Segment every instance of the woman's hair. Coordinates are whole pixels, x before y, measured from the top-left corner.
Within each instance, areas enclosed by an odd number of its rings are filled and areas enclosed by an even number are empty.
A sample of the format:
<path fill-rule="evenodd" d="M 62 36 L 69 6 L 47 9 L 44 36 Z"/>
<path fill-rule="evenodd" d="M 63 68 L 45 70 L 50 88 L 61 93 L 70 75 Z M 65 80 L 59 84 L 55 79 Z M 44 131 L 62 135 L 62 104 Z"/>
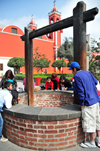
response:
<path fill-rule="evenodd" d="M 64 75 L 61 75 L 60 80 L 65 80 L 66 79 Z"/>
<path fill-rule="evenodd" d="M 51 78 L 55 79 L 57 76 L 56 72 L 55 74 L 54 72 L 51 76 Z"/>
<path fill-rule="evenodd" d="M 13 79 L 14 77 L 14 76 L 11 70 L 7 70 L 5 74 L 5 76 L 6 78 L 9 72 L 10 74 L 10 78 Z"/>

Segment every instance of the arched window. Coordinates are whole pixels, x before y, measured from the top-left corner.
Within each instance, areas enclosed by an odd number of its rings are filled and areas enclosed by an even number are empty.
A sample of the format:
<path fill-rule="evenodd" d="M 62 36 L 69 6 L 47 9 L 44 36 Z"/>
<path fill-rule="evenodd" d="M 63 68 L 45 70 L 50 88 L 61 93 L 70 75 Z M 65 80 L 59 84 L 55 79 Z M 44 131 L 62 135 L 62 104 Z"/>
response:
<path fill-rule="evenodd" d="M 12 28 L 12 33 L 17 34 L 17 29 L 16 28 Z"/>
<path fill-rule="evenodd" d="M 53 17 L 51 20 L 51 25 L 53 22 Z"/>
<path fill-rule="evenodd" d="M 58 22 L 60 20 L 57 18 L 56 22 Z"/>

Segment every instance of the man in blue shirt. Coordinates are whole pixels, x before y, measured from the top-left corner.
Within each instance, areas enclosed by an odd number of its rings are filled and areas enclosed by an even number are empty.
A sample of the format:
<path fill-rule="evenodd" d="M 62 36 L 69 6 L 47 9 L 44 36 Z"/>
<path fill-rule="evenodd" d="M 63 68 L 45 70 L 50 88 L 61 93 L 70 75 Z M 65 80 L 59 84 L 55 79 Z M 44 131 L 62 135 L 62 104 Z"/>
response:
<path fill-rule="evenodd" d="M 74 74 L 73 86 L 75 93 L 81 106 L 82 110 L 82 123 L 83 131 L 89 133 L 90 137 L 90 141 L 84 142 L 86 143 L 81 143 L 80 146 L 86 148 L 92 147 L 96 147 L 95 143 L 96 141 L 97 146 L 100 147 L 100 122 L 99 109 L 99 105 L 98 100 L 99 102 L 99 97 L 96 88 L 96 86 L 98 82 L 96 78 L 93 76 L 91 72 L 87 71 L 80 70 L 80 66 L 78 62 L 73 62 L 68 70 L 72 70 L 73 76 Z M 95 132 L 97 132 L 96 140 L 95 138 Z"/>
<path fill-rule="evenodd" d="M 6 81 L 4 84 L 4 89 L 0 91 L 0 142 L 5 142 L 9 140 L 5 138 L 2 136 L 3 123 L 3 119 L 1 113 L 2 112 L 4 111 L 2 109 L 4 106 L 9 109 L 10 108 L 12 107 L 12 96 L 9 90 L 12 90 L 12 84 L 10 82 Z"/>

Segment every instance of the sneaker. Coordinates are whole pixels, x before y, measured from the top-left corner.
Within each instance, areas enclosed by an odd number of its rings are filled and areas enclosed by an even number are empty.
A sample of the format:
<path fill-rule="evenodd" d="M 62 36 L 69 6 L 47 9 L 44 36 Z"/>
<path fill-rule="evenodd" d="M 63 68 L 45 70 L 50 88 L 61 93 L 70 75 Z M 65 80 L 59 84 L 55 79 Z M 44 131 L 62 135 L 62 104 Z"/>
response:
<path fill-rule="evenodd" d="M 96 147 L 95 142 L 88 141 L 84 143 L 82 143 L 78 146 L 85 148 L 95 148 Z"/>
<path fill-rule="evenodd" d="M 4 142 L 8 141 L 8 139 L 3 137 L 0 139 L 0 142 Z"/>
<path fill-rule="evenodd" d="M 96 137 L 95 140 L 96 145 L 99 147 L 100 147 L 100 137 Z"/>

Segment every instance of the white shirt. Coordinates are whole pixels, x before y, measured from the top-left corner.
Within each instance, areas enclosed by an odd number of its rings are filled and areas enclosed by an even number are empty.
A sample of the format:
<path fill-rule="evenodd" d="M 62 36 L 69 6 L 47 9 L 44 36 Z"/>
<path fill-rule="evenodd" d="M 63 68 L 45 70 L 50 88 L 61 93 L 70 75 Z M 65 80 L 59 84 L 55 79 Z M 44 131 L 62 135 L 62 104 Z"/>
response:
<path fill-rule="evenodd" d="M 96 86 L 97 90 L 99 90 L 100 92 L 100 84 L 98 80 L 98 84 Z"/>
<path fill-rule="evenodd" d="M 12 107 L 12 96 L 9 92 L 9 94 L 7 94 L 4 98 L 6 108 L 8 109 Z"/>

